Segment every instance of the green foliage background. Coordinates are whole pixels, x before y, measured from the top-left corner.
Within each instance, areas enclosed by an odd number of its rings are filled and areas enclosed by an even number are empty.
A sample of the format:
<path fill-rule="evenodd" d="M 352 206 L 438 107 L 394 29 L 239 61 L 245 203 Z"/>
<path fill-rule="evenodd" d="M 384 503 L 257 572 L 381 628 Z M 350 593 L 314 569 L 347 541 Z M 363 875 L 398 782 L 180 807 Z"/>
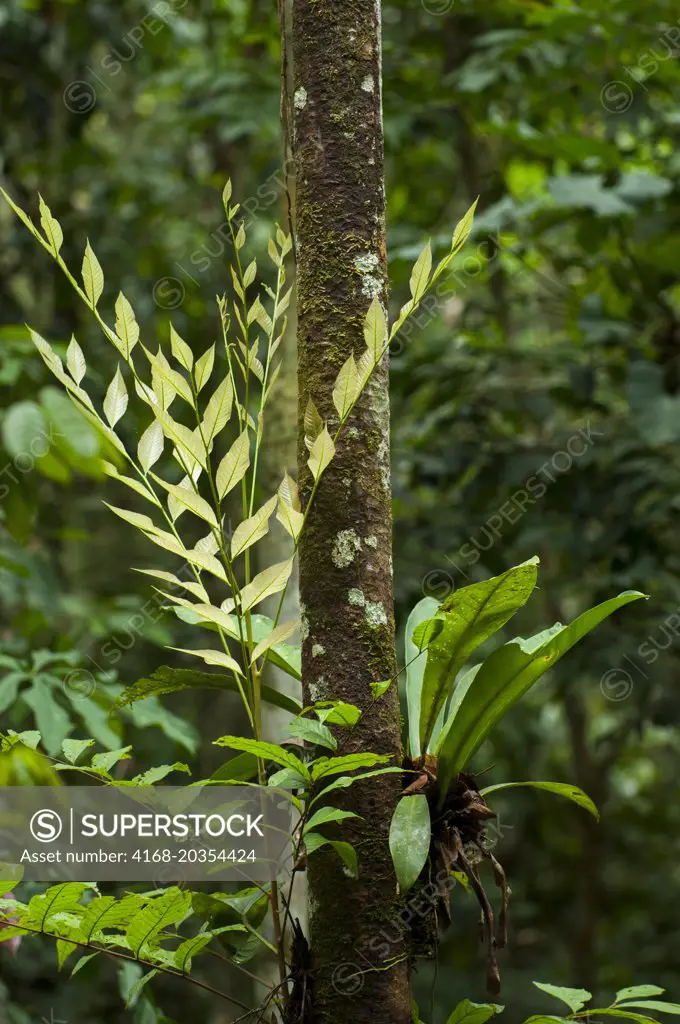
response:
<path fill-rule="evenodd" d="M 396 597 L 400 622 L 423 593 L 442 600 L 456 585 L 500 572 L 536 553 L 541 557 L 540 591 L 520 616 L 524 635 L 630 587 L 652 598 L 629 607 L 575 650 L 509 719 L 478 763 L 486 782 L 543 778 L 577 783 L 600 805 L 602 823 L 529 790 L 500 797 L 500 855 L 512 884 L 511 946 L 501 963 L 508 1016 L 553 1010 L 530 987 L 533 978 L 590 988 L 604 997 L 623 985 L 653 980 L 678 998 L 678 644 L 680 609 L 680 321 L 680 188 L 677 11 L 667 0 L 575 0 L 571 2 L 426 0 L 384 5 L 385 117 L 392 300 L 396 310 L 406 297 L 410 267 L 426 236 L 443 255 L 454 223 L 479 194 L 475 234 L 446 289 L 395 346 L 392 371 Z M 87 235 L 93 240 L 111 291 L 124 288 L 143 327 L 167 338 L 167 316 L 198 353 L 216 337 L 215 293 L 225 284 L 219 195 L 227 175 L 252 218 L 249 240 L 264 249 L 273 224 L 285 219 L 279 121 L 278 27 L 273 5 L 262 0 L 177 0 L 163 19 L 140 2 L 7 1 L 0 5 L 0 183 L 27 208 L 39 189 L 64 227 L 66 262 L 77 267 Z M 64 346 L 74 330 L 94 367 L 106 345 L 57 271 L 5 206 L 0 209 L 0 470 L 0 640 L 3 656 L 35 676 L 31 651 L 56 651 L 54 700 L 66 715 L 86 705 L 114 731 L 109 746 L 134 741 L 139 760 L 181 760 L 214 715 L 233 724 L 237 709 L 221 696 L 211 706 L 180 697 L 135 720 L 106 719 L 108 697 L 167 659 L 159 648 L 183 627 L 153 601 L 152 592 L 128 567 L 145 563 L 143 545 L 101 505 L 115 490 L 98 469 L 102 443 L 53 387 L 23 325 L 24 320 Z M 30 956 L 0 950 L 7 1019 L 22 1024 L 43 1015 L 105 1022 L 121 1019 L 111 973 L 98 965 L 67 987 L 56 974 L 52 949 L 33 946 Z M 437 1022 L 462 997 L 484 1000 L 474 901 L 458 892 L 437 975 L 424 965 L 416 978 L 421 1012 L 433 1001 Z M 3 704 L 2 728 L 31 728 L 35 711 L 25 699 Z M 168 985 L 169 1003 L 189 1012 L 197 997 Z M 51 439 L 48 453 L 36 458 L 29 443 L 42 430 Z"/>

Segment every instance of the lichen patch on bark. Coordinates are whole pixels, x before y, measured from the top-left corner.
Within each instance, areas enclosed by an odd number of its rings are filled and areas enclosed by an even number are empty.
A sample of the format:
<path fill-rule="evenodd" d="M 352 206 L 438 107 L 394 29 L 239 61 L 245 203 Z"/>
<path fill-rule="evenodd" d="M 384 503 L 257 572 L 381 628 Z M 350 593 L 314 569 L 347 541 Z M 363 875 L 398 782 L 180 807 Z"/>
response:
<path fill-rule="evenodd" d="M 340 530 L 333 543 L 331 559 L 337 568 L 345 568 L 351 565 L 362 545 L 361 539 L 354 529 Z"/>

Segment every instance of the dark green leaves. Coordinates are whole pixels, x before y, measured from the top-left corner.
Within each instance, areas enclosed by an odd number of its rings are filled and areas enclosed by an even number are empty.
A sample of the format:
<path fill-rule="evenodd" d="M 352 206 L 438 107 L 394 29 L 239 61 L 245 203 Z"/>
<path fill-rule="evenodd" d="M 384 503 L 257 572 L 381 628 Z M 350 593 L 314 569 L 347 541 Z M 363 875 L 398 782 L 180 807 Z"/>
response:
<path fill-rule="evenodd" d="M 547 632 L 545 642 L 518 639 L 504 645 L 489 656 L 475 676 L 456 713 L 442 732 L 438 744 L 442 793 L 458 772 L 462 770 L 496 723 L 531 687 L 541 676 L 581 639 L 618 608 L 646 596 L 638 592 L 628 591 L 583 613 L 568 626 Z"/>
<path fill-rule="evenodd" d="M 427 860 L 430 844 L 431 826 L 428 802 L 424 795 L 403 796 L 395 809 L 390 828 L 389 843 L 396 874 L 402 894 L 408 891 L 417 880 Z"/>
<path fill-rule="evenodd" d="M 538 559 L 534 558 L 524 564 L 514 567 L 499 576 L 461 589 L 441 605 L 437 617 L 443 619 L 442 629 L 429 641 L 426 665 L 423 678 L 419 726 L 420 748 L 426 751 L 434 730 L 437 718 L 453 686 L 458 672 L 476 649 L 503 626 L 528 599 L 536 584 Z"/>

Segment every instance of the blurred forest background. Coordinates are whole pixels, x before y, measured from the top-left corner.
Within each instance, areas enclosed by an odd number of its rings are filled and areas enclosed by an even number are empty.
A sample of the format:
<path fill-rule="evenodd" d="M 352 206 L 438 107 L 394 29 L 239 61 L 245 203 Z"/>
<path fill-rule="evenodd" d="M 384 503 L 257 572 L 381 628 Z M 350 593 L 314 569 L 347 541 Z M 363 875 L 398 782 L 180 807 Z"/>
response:
<path fill-rule="evenodd" d="M 424 593 L 442 599 L 451 589 L 540 554 L 540 588 L 520 622 L 525 636 L 629 587 L 649 594 L 576 648 L 509 718 L 478 765 L 486 782 L 535 778 L 577 782 L 600 805 L 600 825 L 576 808 L 526 790 L 502 795 L 497 841 L 512 887 L 511 944 L 501 963 L 507 1020 L 551 1007 L 530 980 L 583 986 L 604 997 L 623 985 L 653 980 L 679 999 L 680 802 L 679 797 L 680 475 L 680 20 L 670 0 L 488 0 L 398 0 L 384 4 L 384 91 L 390 269 L 394 309 L 406 299 L 409 268 L 427 236 L 443 254 L 455 222 L 479 194 L 475 232 L 445 289 L 395 343 L 392 362 L 395 576 L 398 622 Z M 77 268 L 88 235 L 106 272 L 109 302 L 123 288 L 147 334 L 167 338 L 168 317 L 197 352 L 215 340 L 215 295 L 227 286 L 220 193 L 228 175 L 249 216 L 251 250 L 262 253 L 275 222 L 287 223 L 279 117 L 279 32 L 274 0 L 184 0 L 152 6 L 132 0 L 2 0 L 0 9 L 0 184 L 32 212 L 39 189 L 64 227 L 66 262 Z M 63 277 L 4 204 L 0 210 L 0 700 L 3 729 L 40 727 L 49 750 L 70 732 L 115 748 L 135 739 L 137 757 L 156 763 L 181 759 L 203 773 L 215 767 L 197 741 L 239 727 L 238 709 L 225 698 L 149 700 L 124 717 L 107 717 L 119 689 L 172 658 L 161 645 L 183 646 L 183 627 L 131 565 L 153 564 L 143 542 L 102 505 L 119 494 L 99 468 L 104 444 L 55 387 L 26 333 L 25 320 L 62 347 L 75 331 L 92 367 L 107 345 Z M 57 974 L 53 945 L 32 943 L 13 955 L 0 947 L 0 1022 L 135 1020 L 147 1024 L 159 1018 L 147 997 L 126 1015 L 114 989 L 131 981 L 98 959 L 69 984 Z M 435 1022 L 461 998 L 485 999 L 474 901 L 458 891 L 436 974 L 430 964 L 417 971 L 418 998 L 424 1013 L 433 999 Z M 180 986 L 162 983 L 173 1018 L 227 1021 L 224 1010 Z M 0 760 L 0 783 L 50 782 L 51 772 L 25 753 Z M 281 446 L 294 430 L 293 403 L 281 412 Z"/>

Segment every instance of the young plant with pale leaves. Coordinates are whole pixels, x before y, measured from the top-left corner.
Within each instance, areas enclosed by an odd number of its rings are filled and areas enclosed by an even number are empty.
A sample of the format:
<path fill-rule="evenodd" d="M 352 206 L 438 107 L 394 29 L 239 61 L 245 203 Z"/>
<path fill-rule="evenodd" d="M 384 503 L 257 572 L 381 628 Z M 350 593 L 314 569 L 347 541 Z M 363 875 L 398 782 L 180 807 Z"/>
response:
<path fill-rule="evenodd" d="M 110 510 L 179 562 L 175 572 L 160 566 L 140 567 L 182 620 L 196 625 L 215 641 L 177 650 L 221 671 L 212 672 L 162 667 L 130 688 L 116 701 L 119 708 L 188 688 L 202 687 L 239 692 L 254 736 L 225 736 L 215 742 L 238 752 L 209 779 L 193 785 L 251 782 L 286 787 L 298 819 L 292 833 L 296 865 L 329 843 L 351 874 L 357 873 L 356 853 L 350 845 L 319 830 L 352 815 L 328 804 L 329 793 L 383 772 L 401 772 L 401 766 L 386 766 L 388 758 L 370 753 L 344 754 L 334 726 L 347 737 L 362 713 L 351 705 L 332 701 L 304 709 L 294 697 L 265 685 L 262 674 L 268 661 L 299 681 L 301 652 L 291 640 L 299 624 L 279 620 L 306 518 L 358 401 L 392 340 L 464 244 L 472 225 L 473 207 L 456 228 L 449 252 L 433 271 L 430 244 L 422 250 L 411 277 L 411 296 L 390 328 L 383 305 L 375 298 L 364 319 L 364 348 L 350 356 L 339 371 L 331 394 L 335 416 L 325 423 L 311 398 L 303 421 L 312 489 L 304 508 L 293 476 L 285 471 L 276 494 L 261 495 L 258 476 L 263 444 L 267 444 L 267 407 L 281 368 L 279 353 L 292 292 L 286 283 L 286 261 L 292 241 L 279 229 L 267 248 L 276 284 L 259 283 L 256 259 L 245 262 L 246 233 L 228 183 L 222 195 L 233 245 L 229 293 L 217 298 L 222 339 L 196 356 L 171 323 L 165 344 L 145 342 L 131 303 L 122 292 L 115 301 L 113 325 L 103 312 L 104 273 L 88 241 L 78 277 L 62 258 L 63 231 L 43 199 L 39 197 L 40 228 L 3 192 L 8 204 L 61 269 L 110 342 L 116 359 L 100 409 L 88 389 L 88 356 L 73 337 L 63 358 L 36 330 L 30 336 L 46 364 L 82 415 L 108 440 L 115 455 L 104 467 L 109 476 L 135 494 L 134 506 L 109 504 Z M 112 936 L 100 921 L 89 933 L 82 922 L 93 914 L 79 903 L 87 892 L 55 888 L 55 899 L 65 900 L 63 911 L 33 925 L 33 910 L 13 903 L 5 909 L 22 934 L 47 930 L 59 938 L 60 964 L 75 948 L 91 949 L 149 965 L 140 986 L 158 973 L 187 974 L 192 959 L 219 932 L 207 930 L 170 952 L 161 945 L 162 927 L 178 925 L 202 894 L 153 894 L 100 906 L 109 915 Z M 241 961 L 263 945 L 277 954 L 280 974 L 278 1001 L 284 1002 L 288 977 L 286 931 L 293 927 L 289 910 L 295 871 L 285 898 L 278 879 L 259 892 L 270 912 L 275 946 L 246 918 L 233 928 L 247 931 L 245 945 L 229 935 Z M 129 747 L 91 755 L 92 740 L 64 740 L 64 761 L 56 760 L 55 770 L 80 772 L 106 785 L 116 784 L 112 771 L 129 757 Z M 269 701 L 293 714 L 286 743 L 304 741 L 330 753 L 312 760 L 309 747 L 299 755 L 262 739 L 262 705 Z M 267 535 L 274 515 L 291 537 L 288 558 L 254 571 L 256 547 Z M 135 444 L 127 442 L 126 415 L 131 399 L 141 403 L 148 423 Z M 128 785 L 152 785 L 188 767 L 179 762 L 139 772 Z M 136 944 L 137 914 L 154 924 L 146 943 Z M 236 500 L 241 514 L 228 537 L 224 522 Z M 274 618 L 261 614 L 262 602 L 280 594 Z M 6 738 L 6 743 L 27 743 L 27 733 Z M 39 733 L 30 733 L 30 744 L 39 743 Z M 376 701 L 385 690 L 376 683 Z"/>

